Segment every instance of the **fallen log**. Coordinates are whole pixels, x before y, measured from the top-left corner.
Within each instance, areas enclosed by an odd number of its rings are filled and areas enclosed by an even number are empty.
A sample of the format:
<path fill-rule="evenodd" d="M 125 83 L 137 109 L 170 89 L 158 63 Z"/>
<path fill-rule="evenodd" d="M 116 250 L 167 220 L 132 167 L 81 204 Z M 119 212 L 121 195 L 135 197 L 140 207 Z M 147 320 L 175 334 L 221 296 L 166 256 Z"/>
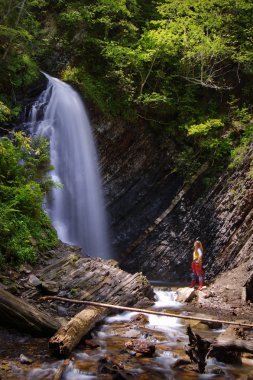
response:
<path fill-rule="evenodd" d="M 84 304 L 99 307 L 125 311 L 139 312 L 141 313 L 157 315 L 171 317 L 175 317 L 180 319 L 191 320 L 198 320 L 204 322 L 211 323 L 209 324 L 215 323 L 232 325 L 253 328 L 253 324 L 251 324 L 239 321 L 235 321 L 221 320 L 201 317 L 184 315 L 176 314 L 177 313 L 160 312 L 155 310 L 151 310 L 142 308 L 130 307 L 105 303 L 91 301 L 87 301 L 55 296 L 45 296 L 40 298 L 41 301 L 53 300 L 79 304 Z"/>
<path fill-rule="evenodd" d="M 49 340 L 49 348 L 52 353 L 57 356 L 61 356 L 65 357 L 69 355 L 73 348 L 80 342 L 81 338 L 91 330 L 95 325 L 99 321 L 105 317 L 107 313 L 107 309 L 95 308 L 91 307 L 83 310 L 72 318 L 65 326 L 61 327 L 59 331 Z"/>
<path fill-rule="evenodd" d="M 130 274 L 120 269 L 115 261 L 98 259 L 82 258 L 77 255 L 70 255 L 53 261 L 51 265 L 35 274 L 44 284 L 56 282 L 59 288 L 59 294 L 66 294 L 70 298 L 77 296 L 81 299 L 87 299 L 93 301 L 101 301 L 108 302 L 108 300 L 115 304 L 121 303 L 125 306 L 138 306 L 145 307 L 151 305 L 154 299 L 154 293 L 152 287 L 141 273 Z M 95 325 L 112 311 L 106 306 L 103 308 L 92 305 L 82 310 L 83 305 L 78 304 L 74 304 L 70 307 L 64 304 L 64 299 L 61 299 L 61 306 L 71 318 L 69 322 L 56 333 L 49 341 L 49 348 L 54 355 L 66 357 L 80 341 Z M 34 291 L 38 292 L 37 298 L 42 295 L 37 287 Z M 45 307 L 51 307 L 50 303 Z"/>
<path fill-rule="evenodd" d="M 8 292 L 0 288 L 0 323 L 13 327 L 22 331 L 31 332 L 40 335 L 48 336 L 58 330 L 61 324 L 58 320 L 53 318 L 44 312 L 42 312 L 37 308 L 30 304 L 24 300 L 15 296 Z"/>
<path fill-rule="evenodd" d="M 86 304 L 94 307 L 90 307 L 85 309 L 72 318 L 68 324 L 60 329 L 49 341 L 49 347 L 54 354 L 58 356 L 62 356 L 66 357 L 79 342 L 83 336 L 89 332 L 94 327 L 97 322 L 101 320 L 109 313 L 109 308 L 114 309 L 139 312 L 150 314 L 186 319 L 206 321 L 212 321 L 249 327 L 253 327 L 253 325 L 238 322 L 213 320 L 209 318 L 203 318 L 179 315 L 172 313 L 160 312 L 153 310 L 142 309 L 117 305 L 113 305 L 105 303 L 101 303 L 92 301 L 82 301 L 55 296 L 45 296 L 40 298 L 42 301 L 51 300 L 55 300 L 80 304 Z M 203 363 L 202 361 L 199 365 L 199 371 L 202 371 Z M 197 339 L 197 343 L 199 343 L 198 338 Z"/>

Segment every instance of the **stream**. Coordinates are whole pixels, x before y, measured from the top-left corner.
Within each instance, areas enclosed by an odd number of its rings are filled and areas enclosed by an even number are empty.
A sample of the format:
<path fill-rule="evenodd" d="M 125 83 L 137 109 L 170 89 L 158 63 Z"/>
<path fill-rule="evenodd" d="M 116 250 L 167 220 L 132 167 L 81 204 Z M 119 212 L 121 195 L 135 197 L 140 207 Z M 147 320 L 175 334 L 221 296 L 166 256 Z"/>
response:
<path fill-rule="evenodd" d="M 139 323 L 137 313 L 125 312 L 108 317 L 93 331 L 88 338 L 95 347 L 87 346 L 83 341 L 71 355 L 69 363 L 65 367 L 61 379 L 68 380 L 112 379 L 112 375 L 104 374 L 97 374 L 98 360 L 105 355 L 112 355 L 118 363 L 122 362 L 129 379 L 148 380 L 161 379 L 235 379 L 248 380 L 253 379 L 253 366 L 249 365 L 253 360 L 245 359 L 247 363 L 240 366 L 225 365 L 212 359 L 208 359 L 206 370 L 206 374 L 201 375 L 192 371 L 180 369 L 173 369 L 173 365 L 179 358 L 188 359 L 183 348 L 189 342 L 186 333 L 186 324 L 183 319 L 151 315 L 145 315 L 146 323 Z M 58 360 L 50 356 L 47 349 L 48 340 L 44 338 L 33 338 L 26 334 L 22 334 L 11 330 L 0 329 L 0 339 L 2 343 L 0 349 L 0 373 L 4 374 L 0 379 L 41 380 L 53 380 L 58 368 L 62 366 L 64 360 Z M 184 314 L 184 306 L 175 301 L 176 292 L 168 288 L 155 288 L 157 299 L 153 309 L 176 313 Z M 152 357 L 138 357 L 125 348 L 125 343 L 134 338 L 147 340 L 156 346 L 156 351 Z M 211 329 L 205 324 L 198 321 L 190 321 L 193 331 L 208 339 L 214 339 L 222 330 Z M 21 363 L 20 357 L 21 353 L 32 360 L 31 364 Z"/>

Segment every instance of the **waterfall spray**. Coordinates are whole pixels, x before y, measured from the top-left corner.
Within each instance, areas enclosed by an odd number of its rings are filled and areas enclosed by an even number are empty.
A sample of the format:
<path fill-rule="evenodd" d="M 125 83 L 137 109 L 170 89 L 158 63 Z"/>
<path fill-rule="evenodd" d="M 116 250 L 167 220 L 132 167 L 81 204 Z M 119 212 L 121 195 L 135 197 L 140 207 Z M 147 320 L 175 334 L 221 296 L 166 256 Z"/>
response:
<path fill-rule="evenodd" d="M 50 138 L 50 158 L 54 169 L 51 174 L 54 181 L 59 182 L 63 185 L 53 189 L 51 194 L 46 201 L 45 207 L 61 240 L 66 243 L 79 245 L 88 255 L 106 258 L 111 257 L 110 252 L 105 209 L 100 177 L 97 154 L 91 127 L 81 98 L 71 86 L 57 79 L 45 74 L 48 80 L 48 86 L 42 93 L 31 109 L 30 118 L 33 133 Z M 43 118 L 39 117 L 43 109 Z"/>

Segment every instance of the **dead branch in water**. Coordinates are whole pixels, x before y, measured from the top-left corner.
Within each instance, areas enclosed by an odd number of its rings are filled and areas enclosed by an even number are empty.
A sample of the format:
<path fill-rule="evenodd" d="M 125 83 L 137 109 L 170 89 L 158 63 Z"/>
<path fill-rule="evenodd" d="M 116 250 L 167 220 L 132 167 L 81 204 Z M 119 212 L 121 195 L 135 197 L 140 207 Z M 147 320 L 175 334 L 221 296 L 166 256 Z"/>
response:
<path fill-rule="evenodd" d="M 55 296 L 45 296 L 40 298 L 41 301 L 54 300 L 79 304 L 83 304 L 93 306 L 105 308 L 109 308 L 119 310 L 138 312 L 143 313 L 163 316 L 174 317 L 183 319 L 188 320 L 197 320 L 205 322 L 215 322 L 225 324 L 240 326 L 253 328 L 253 324 L 250 324 L 238 321 L 232 321 L 213 319 L 194 316 L 179 315 L 173 313 L 161 312 L 153 310 L 144 309 L 129 307 L 109 304 L 91 301 L 80 301 L 76 299 L 71 299 Z"/>

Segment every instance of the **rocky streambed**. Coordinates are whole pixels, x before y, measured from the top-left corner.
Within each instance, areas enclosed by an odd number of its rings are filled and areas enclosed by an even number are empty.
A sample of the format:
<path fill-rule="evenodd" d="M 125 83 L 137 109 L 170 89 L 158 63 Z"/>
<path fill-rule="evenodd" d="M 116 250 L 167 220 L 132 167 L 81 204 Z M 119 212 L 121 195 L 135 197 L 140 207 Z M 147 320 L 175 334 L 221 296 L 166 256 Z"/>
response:
<path fill-rule="evenodd" d="M 13 330 L 0 330 L 1 342 L 5 341 L 7 345 L 2 346 L 0 355 L 1 359 L 0 370 L 1 379 L 19 379 L 23 380 L 42 379 L 82 380 L 93 379 L 134 379 L 138 380 L 157 379 L 198 379 L 200 375 L 197 370 L 197 364 L 191 362 L 184 349 L 190 346 L 186 330 L 188 325 L 204 339 L 212 341 L 224 332 L 226 326 L 209 325 L 195 320 L 185 323 L 182 319 L 125 312 L 108 317 L 87 336 L 83 338 L 78 346 L 67 359 L 57 359 L 48 354 L 47 338 L 35 338 L 25 334 L 18 333 Z M 215 379 L 243 379 L 251 379 L 253 375 L 253 354 L 243 354 L 241 363 L 225 364 L 212 358 L 208 358 L 205 370 L 205 375 Z M 190 313 L 184 310 L 184 305 L 175 301 L 176 291 L 165 287 L 155 289 L 156 299 L 153 310 L 172 312 L 176 314 Z"/>
<path fill-rule="evenodd" d="M 115 261 L 104 262 L 100 259 L 92 259 L 88 257 L 79 257 L 79 248 L 60 245 L 58 250 L 47 253 L 35 267 L 24 266 L 21 271 L 2 274 L 2 287 L 35 305 L 42 311 L 65 323 L 83 307 L 57 301 L 38 302 L 42 294 L 60 295 L 70 298 L 80 298 L 108 302 L 117 287 L 115 302 L 166 312 L 174 313 L 175 317 L 169 317 L 126 312 L 114 315 L 105 314 L 101 320 L 86 334 L 82 338 L 79 343 L 66 358 L 57 358 L 52 351 L 48 349 L 48 337 L 37 337 L 11 329 L 1 328 L 0 371 L 1 379 L 47 379 L 60 380 L 109 379 L 166 379 L 199 378 L 198 365 L 190 360 L 185 350 L 189 345 L 189 338 L 186 332 L 188 326 L 203 339 L 213 342 L 227 326 L 223 324 L 207 324 L 194 319 L 197 316 L 201 318 L 212 317 L 231 317 L 235 319 L 242 318 L 242 313 L 237 315 L 232 307 L 228 314 L 221 312 L 224 300 L 216 298 L 216 309 L 209 307 L 213 303 L 211 294 L 215 293 L 215 283 L 209 285 L 203 292 L 193 291 L 195 296 L 183 304 L 176 302 L 177 290 L 171 287 L 153 288 L 141 274 L 130 275 L 120 270 Z M 252 353 L 240 353 L 240 360 L 232 364 L 227 364 L 210 357 L 206 364 L 205 373 L 216 379 L 231 378 L 240 380 L 243 373 L 249 380 L 253 376 Z M 179 314 L 194 317 L 189 321 L 177 318 Z M 245 331 L 244 341 L 248 342 L 252 340 L 249 331 Z M 227 288 L 227 295 L 234 293 L 233 289 Z"/>

